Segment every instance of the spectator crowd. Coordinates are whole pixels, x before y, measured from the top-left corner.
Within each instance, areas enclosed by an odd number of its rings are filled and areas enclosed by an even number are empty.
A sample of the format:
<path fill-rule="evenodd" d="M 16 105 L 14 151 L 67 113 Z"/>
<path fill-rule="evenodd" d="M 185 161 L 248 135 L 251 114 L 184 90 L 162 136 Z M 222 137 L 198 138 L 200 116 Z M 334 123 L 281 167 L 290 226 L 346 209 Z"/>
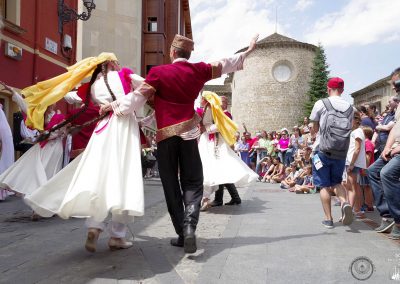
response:
<path fill-rule="evenodd" d="M 236 142 L 234 149 L 244 162 L 259 175 L 259 182 L 273 183 L 280 184 L 281 189 L 300 194 L 307 193 L 317 193 L 324 189 L 321 195 L 321 199 L 325 214 L 323 225 L 329 228 L 334 228 L 330 207 L 331 199 L 336 206 L 342 206 L 342 223 L 345 216 L 344 207 L 351 207 L 351 217 L 347 216 L 346 224 L 351 223 L 353 218 L 366 218 L 366 213 L 378 210 L 382 218 L 381 225 L 375 230 L 380 233 L 390 232 L 390 238 L 400 240 L 400 127 L 398 106 L 400 101 L 400 67 L 391 73 L 391 83 L 395 93 L 389 100 L 388 104 L 382 112 L 379 112 L 374 104 L 365 104 L 351 110 L 347 118 L 349 122 L 348 141 L 345 152 L 346 156 L 329 158 L 318 147 L 320 139 L 324 139 L 320 132 L 323 122 L 330 111 L 323 100 L 317 102 L 310 117 L 304 117 L 302 125 L 272 131 L 261 130 L 256 132 L 253 138 L 243 123 L 245 132 L 236 134 Z M 339 78 L 332 78 L 328 83 L 327 87 L 330 101 L 334 111 L 344 114 L 348 103 L 341 98 L 345 83 Z M 329 183 L 323 173 L 325 168 L 334 172 L 339 169 L 340 173 L 336 173 L 336 177 L 329 176 Z"/>

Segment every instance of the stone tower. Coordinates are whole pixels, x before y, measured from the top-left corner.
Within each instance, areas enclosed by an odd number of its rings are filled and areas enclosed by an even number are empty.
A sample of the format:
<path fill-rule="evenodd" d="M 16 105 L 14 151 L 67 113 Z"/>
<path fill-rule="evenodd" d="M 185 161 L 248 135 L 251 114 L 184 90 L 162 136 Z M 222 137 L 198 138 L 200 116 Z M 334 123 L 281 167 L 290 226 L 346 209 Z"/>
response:
<path fill-rule="evenodd" d="M 257 42 L 256 50 L 245 59 L 243 70 L 231 74 L 228 80 L 231 81 L 232 97 L 232 113 L 235 121 L 240 125 L 245 124 L 249 131 L 253 132 L 257 130 L 265 130 L 269 131 L 276 130 L 286 127 L 291 131 L 294 125 L 298 124 L 304 113 L 304 104 L 307 99 L 306 93 L 309 87 L 308 83 L 311 75 L 313 61 L 315 54 L 316 46 L 309 44 L 300 42 L 290 38 L 275 33 Z"/>

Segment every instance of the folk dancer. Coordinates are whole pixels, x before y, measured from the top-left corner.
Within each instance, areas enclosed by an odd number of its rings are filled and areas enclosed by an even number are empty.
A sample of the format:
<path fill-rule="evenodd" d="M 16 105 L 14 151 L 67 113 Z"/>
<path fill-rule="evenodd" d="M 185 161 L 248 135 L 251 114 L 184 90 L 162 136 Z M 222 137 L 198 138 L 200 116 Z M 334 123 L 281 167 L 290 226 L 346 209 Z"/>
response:
<path fill-rule="evenodd" d="M 112 219 L 108 226 L 110 237 L 108 243 L 110 250 L 130 248 L 133 244 L 125 240 L 127 228 L 127 223 L 133 221 L 134 216 L 142 216 L 144 212 L 144 203 L 143 182 L 141 174 L 139 128 L 134 111 L 144 105 L 145 99 L 135 101 L 129 114 L 122 116 L 117 116 L 110 113 L 100 116 L 101 120 L 97 125 L 84 151 L 47 183 L 25 198 L 26 203 L 42 216 L 47 217 L 56 214 L 65 219 L 72 217 L 80 217 L 87 218 L 86 223 L 88 233 L 85 248 L 91 252 L 95 252 L 99 234 L 106 229 L 104 221 L 111 211 Z M 40 125 L 38 113 L 46 102 L 58 100 L 87 76 L 91 76 L 85 99 L 85 106 L 91 100 L 98 105 L 107 104 L 130 93 L 134 84 L 132 71 L 125 68 L 119 71 L 116 56 L 111 53 L 103 53 L 96 57 L 87 58 L 68 68 L 67 72 L 42 84 L 31 87 L 25 90 L 31 100 L 39 101 L 43 104 L 32 105 L 30 123 Z M 71 121 L 77 116 L 69 118 Z"/>
<path fill-rule="evenodd" d="M 145 80 L 137 90 L 130 96 L 125 97 L 102 107 L 102 112 L 113 111 L 119 116 L 131 112 L 133 101 L 139 98 L 149 99 L 154 102 L 156 121 L 158 130 L 156 136 L 158 147 L 157 156 L 160 176 L 164 191 L 169 212 L 178 238 L 171 240 L 171 245 L 183 247 L 186 253 L 192 253 L 197 250 L 195 232 L 199 217 L 200 205 L 203 193 L 203 170 L 196 139 L 200 136 L 199 123 L 201 118 L 195 113 L 194 102 L 206 82 L 222 75 L 242 69 L 244 60 L 249 53 L 254 50 L 257 37 L 253 38 L 248 50 L 237 54 L 233 57 L 209 64 L 203 62 L 197 63 L 188 63 L 189 59 L 195 43 L 190 39 L 180 35 L 176 35 L 170 49 L 170 58 L 172 63 L 151 68 Z"/>
<path fill-rule="evenodd" d="M 257 180 L 258 175 L 247 166 L 234 152 L 231 147 L 235 142 L 235 135 L 237 130 L 237 126 L 232 120 L 231 114 L 227 110 L 227 97 L 220 97 L 214 93 L 205 91 L 203 94 L 203 104 L 202 123 L 204 131 L 199 140 L 199 150 L 203 166 L 204 186 L 203 202 L 201 210 L 206 211 L 209 207 L 222 205 L 223 199 L 223 187 L 225 186 L 231 196 L 231 201 L 225 204 L 230 205 L 240 204 L 241 200 L 237 190 L 235 184 L 241 187 L 246 186 Z M 215 194 L 215 200 L 211 203 L 210 197 L 217 187 L 219 187 Z"/>

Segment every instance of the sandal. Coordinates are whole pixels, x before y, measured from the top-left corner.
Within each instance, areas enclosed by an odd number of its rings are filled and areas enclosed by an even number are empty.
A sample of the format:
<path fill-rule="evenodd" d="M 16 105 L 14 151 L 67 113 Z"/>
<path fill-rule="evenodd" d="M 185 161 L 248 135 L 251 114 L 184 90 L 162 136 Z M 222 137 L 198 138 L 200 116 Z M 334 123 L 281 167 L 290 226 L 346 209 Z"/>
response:
<path fill-rule="evenodd" d="M 86 250 L 93 253 L 97 250 L 96 249 L 97 241 L 101 232 L 101 230 L 96 228 L 90 228 L 88 231 L 88 233 L 85 245 Z"/>

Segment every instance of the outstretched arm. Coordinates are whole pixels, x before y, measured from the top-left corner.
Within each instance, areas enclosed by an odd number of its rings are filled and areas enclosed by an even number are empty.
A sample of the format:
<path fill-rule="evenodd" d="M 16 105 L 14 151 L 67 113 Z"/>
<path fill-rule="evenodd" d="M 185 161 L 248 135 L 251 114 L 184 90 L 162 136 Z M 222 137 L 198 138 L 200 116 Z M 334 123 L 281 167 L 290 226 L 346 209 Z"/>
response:
<path fill-rule="evenodd" d="M 22 112 L 27 113 L 27 105 L 22 96 L 14 89 L 5 84 L 4 82 L 0 81 L 0 85 L 1 85 L 3 90 L 9 91 L 12 95 L 12 100 L 18 105 Z"/>
<path fill-rule="evenodd" d="M 215 72 L 213 73 L 213 77 L 216 78 L 220 77 L 222 74 L 226 74 L 234 72 L 243 69 L 243 64 L 244 60 L 256 47 L 256 43 L 258 39 L 259 35 L 257 33 L 251 40 L 248 48 L 246 51 L 238 53 L 231 57 L 225 58 L 222 59 L 216 62 L 211 63 L 211 64 L 214 68 Z"/>

